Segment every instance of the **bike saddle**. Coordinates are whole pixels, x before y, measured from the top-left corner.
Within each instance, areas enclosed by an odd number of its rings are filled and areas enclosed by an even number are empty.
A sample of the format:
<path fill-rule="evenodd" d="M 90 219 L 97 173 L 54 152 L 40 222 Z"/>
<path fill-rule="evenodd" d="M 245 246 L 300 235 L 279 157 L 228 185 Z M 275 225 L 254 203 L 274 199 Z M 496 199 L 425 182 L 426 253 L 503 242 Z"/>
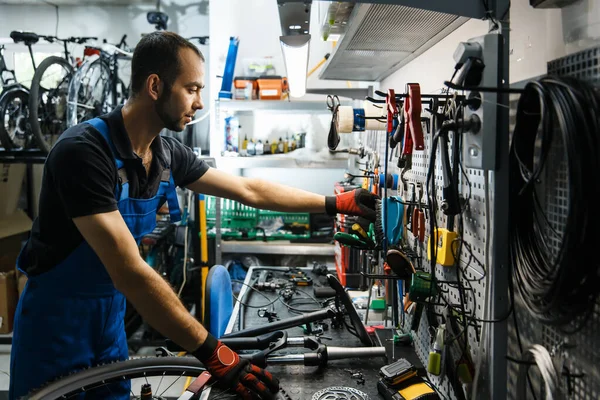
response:
<path fill-rule="evenodd" d="M 32 32 L 16 31 L 12 31 L 10 34 L 11 40 L 12 38 L 15 43 L 19 43 L 22 42 L 26 45 L 31 45 L 36 43 L 39 41 L 39 37 L 36 33 Z"/>

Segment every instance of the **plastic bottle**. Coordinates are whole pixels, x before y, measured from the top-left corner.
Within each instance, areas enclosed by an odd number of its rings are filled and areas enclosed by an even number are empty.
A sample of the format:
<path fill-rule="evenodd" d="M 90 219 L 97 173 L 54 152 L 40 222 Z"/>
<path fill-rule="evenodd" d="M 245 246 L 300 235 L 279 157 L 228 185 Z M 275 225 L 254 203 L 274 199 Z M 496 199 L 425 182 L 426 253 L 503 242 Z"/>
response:
<path fill-rule="evenodd" d="M 441 375 L 442 371 L 443 361 L 443 355 L 445 343 L 445 338 L 444 340 L 445 332 L 445 324 L 441 324 L 437 329 L 436 338 L 432 349 L 429 354 L 428 360 L 427 371 L 432 374 L 437 376 Z"/>
<path fill-rule="evenodd" d="M 239 138 L 239 121 L 237 117 L 233 116 L 225 118 L 225 133 L 224 150 L 232 152 L 238 152 Z"/>
<path fill-rule="evenodd" d="M 248 143 L 247 134 L 246 136 L 245 134 L 244 139 L 240 147 L 240 154 L 244 156 L 247 155 L 247 151 Z"/>
<path fill-rule="evenodd" d="M 262 155 L 264 152 L 264 146 L 260 138 L 255 146 L 255 154 L 258 155 Z"/>
<path fill-rule="evenodd" d="M 277 150 L 278 153 L 284 153 L 284 144 L 281 137 L 279 139 Z"/>
<path fill-rule="evenodd" d="M 264 145 L 264 154 L 271 154 L 271 145 L 267 139 Z"/>
<path fill-rule="evenodd" d="M 252 139 L 248 142 L 247 151 L 248 155 L 251 156 L 255 155 L 256 153 L 255 144 L 253 139 Z"/>
<path fill-rule="evenodd" d="M 296 150 L 297 146 L 296 140 L 295 139 L 295 135 L 292 135 L 292 137 L 290 145 L 290 151 L 292 151 Z"/>
<path fill-rule="evenodd" d="M 287 135 L 286 134 L 286 139 L 283 143 L 283 153 L 287 153 L 289 150 L 289 140 Z"/>
<path fill-rule="evenodd" d="M 278 145 L 276 141 L 272 141 L 274 142 L 271 145 L 271 154 L 276 154 L 278 149 Z"/>

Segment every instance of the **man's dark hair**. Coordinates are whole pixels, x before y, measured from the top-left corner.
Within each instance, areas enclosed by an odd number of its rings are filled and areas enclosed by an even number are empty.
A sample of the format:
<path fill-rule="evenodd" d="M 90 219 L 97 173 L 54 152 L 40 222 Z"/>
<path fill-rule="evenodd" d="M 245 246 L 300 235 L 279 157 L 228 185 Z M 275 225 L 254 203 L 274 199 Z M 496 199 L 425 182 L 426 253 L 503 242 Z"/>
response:
<path fill-rule="evenodd" d="M 181 69 L 181 63 L 179 55 L 180 49 L 187 48 L 192 49 L 200 58 L 205 63 L 205 59 L 201 52 L 190 42 L 176 33 L 165 31 L 156 31 L 144 36 L 136 46 L 133 55 L 131 66 L 131 97 L 135 97 L 142 89 L 148 76 L 152 74 L 157 74 L 164 83 L 165 87 L 166 93 L 170 91 Z"/>

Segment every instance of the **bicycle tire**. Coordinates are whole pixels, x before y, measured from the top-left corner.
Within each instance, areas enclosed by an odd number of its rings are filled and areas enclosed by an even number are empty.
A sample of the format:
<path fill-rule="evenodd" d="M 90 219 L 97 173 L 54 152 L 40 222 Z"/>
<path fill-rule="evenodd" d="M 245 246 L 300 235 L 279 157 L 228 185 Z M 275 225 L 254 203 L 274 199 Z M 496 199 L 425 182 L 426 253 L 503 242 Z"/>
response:
<path fill-rule="evenodd" d="M 109 383 L 142 377 L 166 376 L 165 372 L 178 373 L 176 375 L 198 377 L 205 369 L 197 358 L 169 356 L 167 357 L 152 357 L 127 360 L 90 368 L 56 380 L 31 393 L 26 398 L 32 400 L 45 400 L 66 399 L 84 391 L 89 391 Z"/>
<path fill-rule="evenodd" d="M 105 60 L 99 58 L 88 64 L 84 64 L 74 73 L 69 86 L 69 90 L 67 112 L 67 126 L 69 127 L 101 115 L 106 113 L 105 102 L 106 104 L 107 91 L 106 87 L 110 82 L 110 68 L 108 64 Z M 98 77 L 91 73 L 95 69 L 101 71 L 99 76 L 109 78 L 105 82 L 100 79 L 96 80 L 93 85 L 87 85 L 83 88 L 82 78 Z M 98 86 L 101 81 L 103 82 L 98 92 Z M 87 97 L 83 99 L 80 97 L 83 93 Z M 100 94 L 99 98 L 93 94 Z M 78 109 L 83 107 L 83 110 Z M 110 96 L 110 90 L 108 92 Z"/>
<path fill-rule="evenodd" d="M 0 143 L 4 148 L 8 150 L 22 148 L 26 148 L 30 140 L 31 132 L 26 132 L 30 129 L 26 126 L 20 128 L 25 131 L 25 136 L 22 142 L 18 141 L 13 137 L 9 133 L 6 129 L 4 120 L 8 105 L 16 98 L 20 98 L 21 101 L 25 108 L 25 112 L 22 117 L 28 117 L 28 102 L 29 92 L 24 88 L 20 87 L 16 87 L 7 91 L 3 92 L 0 98 Z M 19 120 L 15 122 L 20 126 L 24 121 Z M 29 120 L 25 120 L 24 123 L 28 124 Z"/>
<path fill-rule="evenodd" d="M 31 85 L 29 101 L 29 106 L 30 122 L 33 135 L 40 149 L 46 152 L 50 151 L 52 144 L 47 142 L 42 131 L 39 119 L 39 104 L 41 81 L 46 70 L 52 65 L 57 64 L 65 68 L 71 77 L 73 73 L 73 68 L 69 62 L 63 58 L 55 56 L 50 56 L 43 60 L 36 69 Z M 66 109 L 65 111 L 65 128 L 66 126 Z"/>

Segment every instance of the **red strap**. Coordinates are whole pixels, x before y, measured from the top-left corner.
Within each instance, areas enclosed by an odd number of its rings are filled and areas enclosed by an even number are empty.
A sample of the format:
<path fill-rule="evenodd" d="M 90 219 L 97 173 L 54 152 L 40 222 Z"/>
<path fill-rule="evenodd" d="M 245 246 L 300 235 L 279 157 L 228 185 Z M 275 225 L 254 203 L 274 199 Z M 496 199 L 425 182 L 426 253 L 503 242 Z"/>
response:
<path fill-rule="evenodd" d="M 411 155 L 413 151 L 413 143 L 412 136 L 410 132 L 410 119 L 411 117 L 409 113 L 411 100 L 410 97 L 406 97 L 404 101 L 404 112 L 405 126 L 404 133 L 403 146 L 402 155 Z"/>
<path fill-rule="evenodd" d="M 394 132 L 393 125 L 394 120 L 398 114 L 398 111 L 396 103 L 395 92 L 393 89 L 388 89 L 386 100 L 387 110 L 387 133 L 390 134 Z"/>
<path fill-rule="evenodd" d="M 416 83 L 407 84 L 408 88 L 408 95 L 407 99 L 410 99 L 408 113 L 410 116 L 410 130 L 415 150 L 424 150 L 424 139 L 421 122 L 421 115 L 422 109 L 421 100 L 420 85 Z"/>

